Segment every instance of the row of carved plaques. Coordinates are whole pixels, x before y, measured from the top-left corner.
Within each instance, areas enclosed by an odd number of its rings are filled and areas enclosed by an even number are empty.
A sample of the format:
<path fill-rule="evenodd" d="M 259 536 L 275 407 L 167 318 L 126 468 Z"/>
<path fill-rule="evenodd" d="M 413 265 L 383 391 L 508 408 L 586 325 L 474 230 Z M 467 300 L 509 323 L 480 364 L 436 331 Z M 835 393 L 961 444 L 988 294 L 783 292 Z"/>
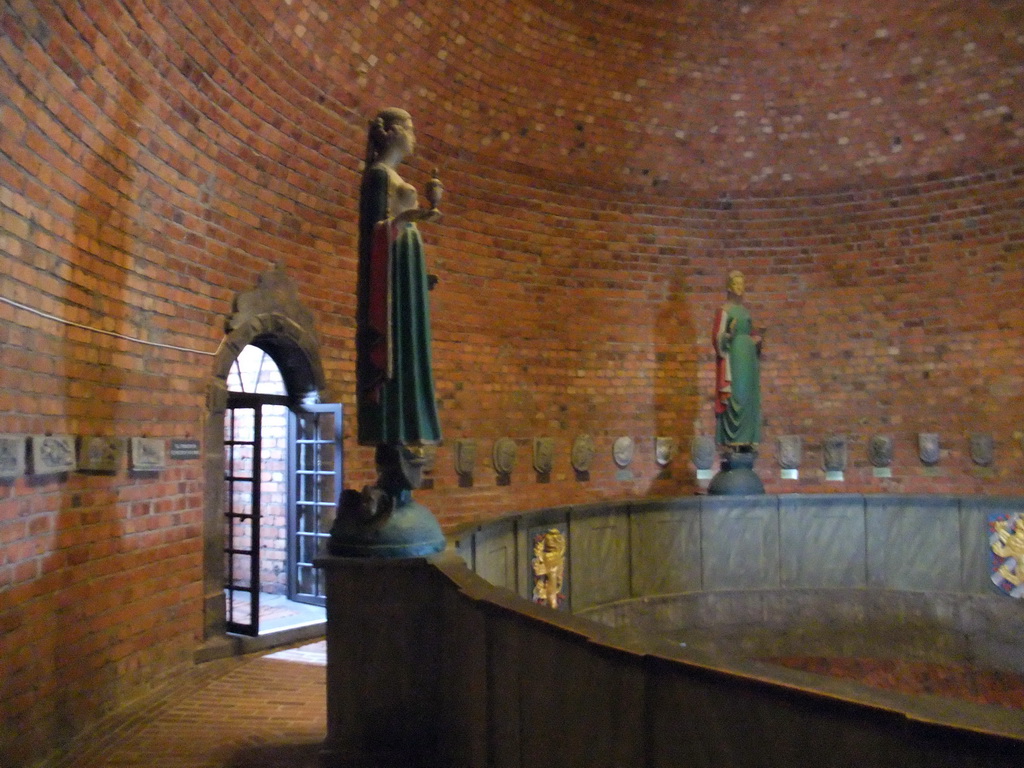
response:
<path fill-rule="evenodd" d="M 839 472 L 846 470 L 848 447 L 846 436 L 833 435 L 825 438 L 822 444 L 822 462 L 825 470 Z M 874 435 L 868 441 L 867 450 L 869 462 L 876 470 L 891 467 L 894 450 L 894 439 L 888 435 Z M 802 458 L 802 437 L 794 435 L 778 437 L 778 464 L 783 469 L 798 469 Z M 991 466 L 994 459 L 994 440 L 991 434 L 972 434 L 968 440 L 969 455 L 974 464 L 983 467 Z M 939 435 L 935 433 L 919 433 L 918 438 L 918 457 L 925 466 L 938 465 L 941 455 Z"/>
<path fill-rule="evenodd" d="M 822 441 L 822 465 L 827 472 L 841 472 L 846 469 L 848 457 L 848 441 L 844 435 L 830 435 Z M 518 448 L 514 439 L 505 436 L 495 442 L 492 451 L 492 465 L 498 475 L 510 475 L 516 466 Z M 788 435 L 778 438 L 777 461 L 783 470 L 797 470 L 802 462 L 803 442 L 802 436 Z M 891 467 L 894 450 L 893 436 L 878 434 L 868 440 L 868 460 L 874 468 L 881 470 Z M 574 470 L 581 473 L 588 472 L 596 454 L 596 443 L 590 434 L 581 434 L 574 441 L 569 459 Z M 691 442 L 691 461 L 698 470 L 711 470 L 717 454 L 714 438 L 709 435 L 695 435 Z M 973 462 L 980 467 L 990 467 L 994 458 L 994 440 L 991 434 L 970 435 L 968 442 L 969 454 Z M 462 439 L 455 442 L 455 464 L 458 475 L 472 475 L 477 457 L 477 440 Z M 542 437 L 533 439 L 533 469 L 545 475 L 551 471 L 555 452 L 553 438 Z M 941 455 L 938 433 L 920 433 L 918 437 L 918 457 L 925 466 L 935 466 Z M 619 469 L 629 467 L 635 457 L 636 445 L 632 437 L 622 436 L 613 441 L 612 458 Z M 668 466 L 678 454 L 678 444 L 674 437 L 655 437 L 654 457 L 659 466 Z"/>
<path fill-rule="evenodd" d="M 492 466 L 498 475 L 510 475 L 516 466 L 518 446 L 512 438 L 504 437 L 495 441 L 492 450 Z M 590 434 L 581 434 L 574 440 L 570 454 L 570 463 L 577 473 L 589 472 L 597 451 L 594 439 Z M 539 437 L 533 439 L 532 468 L 539 474 L 548 474 L 552 470 L 555 452 L 554 438 Z M 472 439 L 461 439 L 454 442 L 455 470 L 460 475 L 469 476 L 474 470 L 477 456 L 477 441 Z M 636 452 L 636 446 L 632 437 L 622 436 L 613 441 L 612 458 L 617 467 L 624 469 L 632 463 Z M 677 444 L 675 438 L 658 436 L 655 440 L 655 459 L 660 466 L 668 466 L 677 454 Z"/>
<path fill-rule="evenodd" d="M 13 479 L 26 474 L 49 475 L 75 471 L 105 473 L 116 472 L 121 465 L 126 443 L 123 438 L 90 436 L 77 437 L 70 435 L 38 435 L 0 434 L 0 479 Z M 128 439 L 130 468 L 135 471 L 157 471 L 165 468 L 165 443 L 162 439 L 138 437 Z"/>

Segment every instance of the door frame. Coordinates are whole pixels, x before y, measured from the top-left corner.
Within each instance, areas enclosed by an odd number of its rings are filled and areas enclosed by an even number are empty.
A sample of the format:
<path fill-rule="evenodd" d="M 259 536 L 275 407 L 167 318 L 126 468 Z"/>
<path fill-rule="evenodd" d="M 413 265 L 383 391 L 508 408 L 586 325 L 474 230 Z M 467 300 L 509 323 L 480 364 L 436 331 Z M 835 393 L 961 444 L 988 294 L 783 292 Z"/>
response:
<path fill-rule="evenodd" d="M 226 615 L 224 597 L 224 534 L 223 529 L 225 490 L 224 425 L 228 396 L 227 379 L 234 361 L 246 345 L 256 346 L 267 353 L 279 368 L 291 403 L 295 406 L 318 402 L 327 389 L 320 352 L 320 345 L 313 326 L 312 313 L 299 301 L 297 285 L 280 266 L 261 274 L 254 289 L 237 294 L 233 303 L 233 313 L 227 320 L 227 333 L 214 357 L 212 374 L 207 393 L 207 417 L 204 429 L 203 594 L 203 638 L 208 643 L 216 643 L 226 635 Z"/>

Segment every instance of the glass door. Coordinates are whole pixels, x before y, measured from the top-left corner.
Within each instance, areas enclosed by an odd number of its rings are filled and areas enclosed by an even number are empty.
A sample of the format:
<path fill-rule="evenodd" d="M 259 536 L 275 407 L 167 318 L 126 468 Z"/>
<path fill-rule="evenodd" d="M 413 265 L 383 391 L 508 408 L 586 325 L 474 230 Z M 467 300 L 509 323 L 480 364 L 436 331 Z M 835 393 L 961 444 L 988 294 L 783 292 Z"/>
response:
<path fill-rule="evenodd" d="M 313 566 L 313 559 L 325 551 L 342 487 L 342 408 L 340 404 L 319 404 L 293 409 L 289 419 L 289 503 L 288 528 L 289 550 L 289 599 L 324 606 L 326 597 L 323 571 Z"/>

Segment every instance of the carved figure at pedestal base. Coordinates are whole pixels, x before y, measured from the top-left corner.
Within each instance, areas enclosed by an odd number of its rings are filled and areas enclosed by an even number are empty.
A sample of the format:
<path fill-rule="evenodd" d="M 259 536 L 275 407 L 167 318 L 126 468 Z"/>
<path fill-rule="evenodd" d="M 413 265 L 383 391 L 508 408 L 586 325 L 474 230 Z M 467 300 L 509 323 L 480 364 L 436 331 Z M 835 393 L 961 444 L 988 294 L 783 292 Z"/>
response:
<path fill-rule="evenodd" d="M 376 484 L 364 487 L 363 491 L 347 490 L 343 492 L 331 534 L 329 549 L 333 555 L 361 557 L 412 557 L 433 554 L 444 548 L 445 538 L 436 520 L 426 507 L 414 501 L 411 492 L 421 485 L 426 452 L 420 447 L 382 445 L 376 451 L 378 479 Z"/>

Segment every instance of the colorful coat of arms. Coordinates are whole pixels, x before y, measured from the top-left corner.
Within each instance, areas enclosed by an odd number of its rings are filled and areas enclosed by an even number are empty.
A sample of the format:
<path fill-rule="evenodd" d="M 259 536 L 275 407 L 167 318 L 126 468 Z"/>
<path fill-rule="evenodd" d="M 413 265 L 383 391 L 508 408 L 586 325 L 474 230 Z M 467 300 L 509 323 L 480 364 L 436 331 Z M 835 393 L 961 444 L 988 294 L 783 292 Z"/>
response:
<path fill-rule="evenodd" d="M 1024 599 L 1024 513 L 995 513 L 988 516 L 990 537 L 991 561 L 991 580 L 996 587 L 1012 597 Z"/>
<path fill-rule="evenodd" d="M 534 602 L 558 609 L 565 599 L 563 592 L 567 543 L 565 534 L 556 527 L 537 534 L 533 538 L 533 556 L 532 567 L 534 578 L 533 598 Z"/>

